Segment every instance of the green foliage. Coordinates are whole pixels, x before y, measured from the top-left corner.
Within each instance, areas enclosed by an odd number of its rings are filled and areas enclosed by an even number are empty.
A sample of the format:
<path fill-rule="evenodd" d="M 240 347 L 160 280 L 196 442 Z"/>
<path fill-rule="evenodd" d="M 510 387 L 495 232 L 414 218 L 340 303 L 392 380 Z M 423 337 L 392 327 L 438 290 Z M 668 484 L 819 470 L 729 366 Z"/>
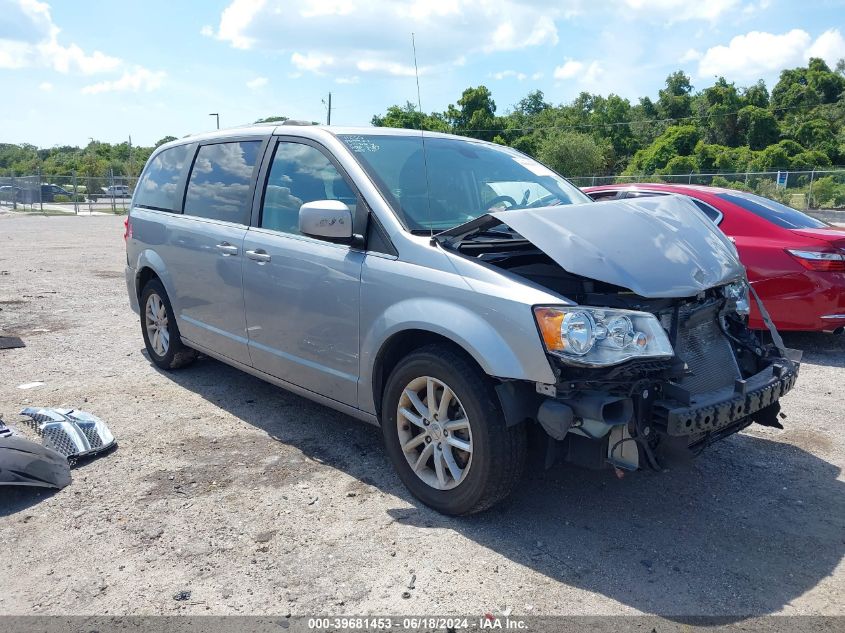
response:
<path fill-rule="evenodd" d="M 688 125 L 670 127 L 662 134 L 648 147 L 636 152 L 625 173 L 654 173 L 659 170 L 663 171 L 667 165 L 674 157 L 689 156 L 693 153 L 700 138 L 700 131 L 694 126 Z"/>
<path fill-rule="evenodd" d="M 283 116 L 270 116 L 263 118 L 258 119 L 253 123 L 257 124 L 277 122 L 283 122 L 289 120 L 289 117 Z"/>
<path fill-rule="evenodd" d="M 445 121 L 455 133 L 485 140 L 491 140 L 502 131 L 503 127 L 495 115 L 496 105 L 488 88 L 482 85 L 475 88 L 466 88 L 457 103 L 457 107 L 449 105 L 444 115 Z"/>
<path fill-rule="evenodd" d="M 456 104 L 449 105 L 444 112 L 421 113 L 411 104 L 390 106 L 384 114 L 373 116 L 372 125 L 443 131 L 494 141 L 552 163 L 566 175 L 623 173 L 638 176 L 699 173 L 811 169 L 845 164 L 845 59 L 833 72 L 822 60 L 812 59 L 806 67 L 784 70 L 770 96 L 763 80 L 741 88 L 723 78 L 695 94 L 689 78 L 682 70 L 669 75 L 656 100 L 646 96 L 634 103 L 617 95 L 600 95 L 582 92 L 571 103 L 553 105 L 540 90 L 532 90 L 503 115 L 499 115 L 491 93 L 484 85 L 465 89 Z M 572 153 L 560 146 L 565 142 L 575 143 L 586 155 L 580 163 L 571 158 Z"/>
<path fill-rule="evenodd" d="M 741 92 L 742 96 L 742 102 L 746 105 L 755 106 L 759 108 L 768 108 L 770 100 L 768 91 L 766 87 L 765 83 L 762 79 L 751 86 L 743 88 Z"/>
<path fill-rule="evenodd" d="M 658 170 L 658 173 L 667 175 L 672 174 L 684 174 L 698 172 L 697 164 L 693 156 L 675 156 L 670 159 L 662 169 Z"/>
<path fill-rule="evenodd" d="M 737 114 L 742 104 L 742 99 L 733 83 L 728 83 L 723 76 L 719 78 L 714 86 L 706 89 L 693 100 L 696 112 L 699 118 L 699 126 L 703 133 L 704 140 L 708 143 L 730 146 L 735 146 L 739 144 L 739 137 L 737 127 Z"/>
<path fill-rule="evenodd" d="M 775 116 L 769 111 L 756 105 L 747 105 L 738 111 L 737 122 L 737 131 L 740 142 L 753 150 L 761 150 L 768 146 L 777 142 L 780 135 L 779 127 Z"/>
<path fill-rule="evenodd" d="M 657 105 L 658 115 L 665 119 L 678 119 L 692 116 L 692 87 L 689 77 L 679 70 L 667 77 L 665 88 L 660 90 Z"/>
<path fill-rule="evenodd" d="M 427 115 L 418 111 L 415 105 L 410 102 L 406 102 L 405 106 L 391 106 L 384 116 L 375 115 L 372 119 L 371 123 L 375 126 L 380 127 L 387 127 L 428 130 L 433 131 L 447 131 L 447 126 L 441 115 Z"/>
<path fill-rule="evenodd" d="M 816 208 L 840 208 L 845 207 L 845 183 L 831 175 L 820 178 L 814 181 L 812 187 L 811 200 L 810 205 Z"/>
<path fill-rule="evenodd" d="M 601 170 L 605 163 L 604 151 L 590 135 L 568 131 L 560 131 L 547 136 L 540 145 L 538 155 L 539 160 L 559 173 L 571 177 L 584 176 L 594 174 Z"/>

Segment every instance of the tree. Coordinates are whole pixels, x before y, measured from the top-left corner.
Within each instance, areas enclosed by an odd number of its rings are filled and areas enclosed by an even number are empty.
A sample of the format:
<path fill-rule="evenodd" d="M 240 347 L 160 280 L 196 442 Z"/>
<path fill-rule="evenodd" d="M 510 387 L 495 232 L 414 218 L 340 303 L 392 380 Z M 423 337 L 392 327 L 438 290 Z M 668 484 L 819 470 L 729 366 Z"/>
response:
<path fill-rule="evenodd" d="M 520 100 L 515 107 L 515 111 L 527 117 L 530 117 L 538 114 L 552 105 L 544 101 L 544 93 L 540 90 L 529 92 L 527 96 Z"/>
<path fill-rule="evenodd" d="M 418 111 L 415 105 L 409 101 L 403 106 L 394 105 L 388 108 L 384 116 L 374 115 L 371 121 L 372 125 L 379 127 L 388 127 L 437 131 L 448 131 L 448 127 L 443 119 L 442 115 L 436 114 L 427 115 Z"/>
<path fill-rule="evenodd" d="M 631 126 L 626 124 L 631 120 L 632 108 L 628 100 L 612 93 L 608 97 L 596 96 L 592 99 L 592 105 L 588 120 L 592 134 L 597 143 L 607 140 L 612 148 L 616 170 L 622 170 L 629 157 L 641 146 Z"/>
<path fill-rule="evenodd" d="M 590 135 L 569 131 L 556 131 L 546 137 L 539 147 L 538 156 L 539 160 L 561 174 L 568 177 L 575 177 L 595 174 L 601 171 L 605 165 L 605 157 L 602 149 Z"/>
<path fill-rule="evenodd" d="M 156 148 L 164 144 L 177 140 L 176 137 L 172 136 L 166 136 L 161 139 L 154 144 Z"/>
<path fill-rule="evenodd" d="M 503 129 L 495 117 L 496 105 L 488 88 L 482 85 L 475 88 L 466 88 L 457 103 L 458 107 L 449 105 L 445 114 L 445 119 L 455 133 L 491 141 Z"/>
<path fill-rule="evenodd" d="M 697 128 L 691 125 L 671 126 L 648 147 L 636 152 L 625 173 L 641 173 L 650 174 L 665 167 L 674 156 L 688 156 L 692 155 L 700 138 L 700 134 Z"/>
<path fill-rule="evenodd" d="M 289 117 L 283 116 L 269 116 L 271 117 L 261 118 L 255 121 L 254 124 L 270 123 L 275 122 L 283 122 L 289 120 Z"/>
<path fill-rule="evenodd" d="M 690 156 L 675 156 L 667 162 L 666 166 L 658 171 L 658 173 L 666 175 L 690 174 L 698 171 L 698 166 L 694 157 Z"/>
<path fill-rule="evenodd" d="M 769 104 L 769 94 L 764 81 L 762 79 L 753 85 L 745 88 L 742 91 L 741 96 L 743 104 L 755 106 L 759 108 L 768 108 Z"/>
<path fill-rule="evenodd" d="M 739 137 L 743 143 L 753 150 L 760 150 L 778 141 L 780 132 L 776 118 L 770 111 L 754 105 L 747 105 L 739 111 L 737 119 Z"/>
<path fill-rule="evenodd" d="M 821 104 L 831 104 L 837 102 L 845 89 L 845 76 L 831 71 L 823 60 L 816 58 L 811 58 L 807 67 L 796 68 L 782 71 L 779 80 L 772 91 L 771 100 L 772 108 L 776 110 L 784 117 L 788 111 L 804 108 L 808 109 Z"/>
<path fill-rule="evenodd" d="M 741 105 L 740 96 L 733 83 L 728 83 L 724 77 L 719 77 L 717 81 L 713 86 L 706 89 L 694 99 L 697 112 L 700 117 L 699 124 L 706 142 L 735 147 L 738 143 L 737 122 L 737 112 Z"/>
<path fill-rule="evenodd" d="M 691 106 L 692 100 L 691 96 L 692 88 L 689 77 L 679 70 L 669 75 L 666 80 L 666 87 L 660 90 L 657 107 L 660 118 L 679 119 L 690 117 L 692 113 Z"/>

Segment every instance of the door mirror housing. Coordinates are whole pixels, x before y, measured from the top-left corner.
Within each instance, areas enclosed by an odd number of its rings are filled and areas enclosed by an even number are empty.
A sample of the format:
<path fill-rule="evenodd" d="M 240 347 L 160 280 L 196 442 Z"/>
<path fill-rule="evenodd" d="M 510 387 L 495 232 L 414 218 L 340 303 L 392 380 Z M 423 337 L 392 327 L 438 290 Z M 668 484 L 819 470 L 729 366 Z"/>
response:
<path fill-rule="evenodd" d="M 352 212 L 346 204 L 338 200 L 321 200 L 306 203 L 301 206 L 299 212 L 299 230 L 301 234 L 335 242 L 350 243 L 353 237 Z"/>

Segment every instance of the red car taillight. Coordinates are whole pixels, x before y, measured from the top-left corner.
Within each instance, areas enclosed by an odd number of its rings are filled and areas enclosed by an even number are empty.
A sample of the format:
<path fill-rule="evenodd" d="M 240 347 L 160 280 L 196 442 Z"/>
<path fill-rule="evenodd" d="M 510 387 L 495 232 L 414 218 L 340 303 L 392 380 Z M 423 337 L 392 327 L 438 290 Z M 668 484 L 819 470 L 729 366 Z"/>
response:
<path fill-rule="evenodd" d="M 124 233 L 123 237 L 125 241 L 132 237 L 132 230 L 130 222 L 130 218 L 128 216 L 124 221 Z"/>
<path fill-rule="evenodd" d="M 804 267 L 809 270 L 828 272 L 845 272 L 845 252 L 831 249 L 819 250 L 793 249 L 785 249 L 792 256 Z"/>

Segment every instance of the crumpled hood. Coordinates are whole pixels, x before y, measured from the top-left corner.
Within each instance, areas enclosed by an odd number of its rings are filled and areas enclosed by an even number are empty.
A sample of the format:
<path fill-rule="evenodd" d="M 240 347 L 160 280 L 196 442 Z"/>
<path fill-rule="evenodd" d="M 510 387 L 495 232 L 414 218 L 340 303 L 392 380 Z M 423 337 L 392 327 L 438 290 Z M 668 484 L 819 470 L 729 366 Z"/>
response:
<path fill-rule="evenodd" d="M 649 298 L 689 297 L 709 288 L 743 277 L 745 272 L 733 243 L 685 196 L 663 196 L 497 212 L 489 215 L 512 228 L 543 251 L 568 272 L 626 288 L 641 296 Z"/>

